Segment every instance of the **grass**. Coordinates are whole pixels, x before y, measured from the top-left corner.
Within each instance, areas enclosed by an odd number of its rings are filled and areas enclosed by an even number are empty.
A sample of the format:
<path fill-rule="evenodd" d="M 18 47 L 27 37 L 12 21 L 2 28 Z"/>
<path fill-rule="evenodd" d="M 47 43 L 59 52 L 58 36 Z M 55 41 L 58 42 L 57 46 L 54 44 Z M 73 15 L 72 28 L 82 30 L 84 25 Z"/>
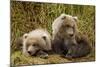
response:
<path fill-rule="evenodd" d="M 91 61 L 95 60 L 95 6 L 83 5 L 78 5 L 64 4 L 44 3 L 28 2 L 11 1 L 11 65 L 30 65 L 35 64 L 33 65 L 38 64 L 53 64 L 57 63 L 74 62 Z M 56 17 L 57 17 L 61 14 L 63 13 L 70 14 L 70 15 L 77 16 L 79 20 L 79 22 L 77 23 L 79 31 L 84 34 L 87 35 L 91 43 L 92 48 L 93 46 L 93 50 L 92 52 L 89 56 L 81 58 L 74 59 L 70 59 L 70 60 L 66 58 L 60 57 L 60 56 L 55 54 L 51 55 L 49 55 L 48 59 L 44 59 L 39 57 L 28 57 L 24 56 L 18 48 L 19 48 L 16 44 L 16 42 L 17 38 L 23 35 L 23 34 L 33 30 L 37 28 L 44 28 L 48 30 L 51 35 L 52 31 L 52 23 Z"/>
<path fill-rule="evenodd" d="M 17 65 L 15 66 L 19 65 L 17 66 L 22 65 L 31 65 L 35 64 L 33 65 L 44 64 L 55 64 L 64 63 L 68 62 L 66 63 L 75 62 L 82 62 L 86 61 L 84 62 L 90 61 L 94 61 L 94 57 L 89 58 L 90 56 L 80 58 L 74 59 L 69 59 L 62 57 L 59 55 L 55 54 L 49 55 L 49 57 L 47 59 L 38 57 L 33 57 L 35 56 L 31 57 L 33 56 L 29 57 L 31 56 L 28 57 L 24 55 L 19 51 L 17 51 L 14 53 L 13 54 L 11 57 L 11 65 L 13 66 Z M 88 59 L 88 60 L 87 61 L 87 59 Z"/>

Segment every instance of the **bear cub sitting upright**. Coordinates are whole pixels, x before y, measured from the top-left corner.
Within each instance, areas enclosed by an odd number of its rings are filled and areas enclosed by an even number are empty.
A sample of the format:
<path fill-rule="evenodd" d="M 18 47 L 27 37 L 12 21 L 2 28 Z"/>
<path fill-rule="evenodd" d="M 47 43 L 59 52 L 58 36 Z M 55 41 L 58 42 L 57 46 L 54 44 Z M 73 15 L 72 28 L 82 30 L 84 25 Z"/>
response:
<path fill-rule="evenodd" d="M 91 52 L 91 48 L 88 38 L 86 36 L 82 35 L 78 32 L 77 25 L 78 20 L 77 17 L 74 17 L 70 15 L 65 14 L 61 14 L 60 16 L 55 19 L 52 25 L 53 32 L 52 33 L 53 36 L 52 41 L 52 48 L 55 52 L 56 53 L 63 55 L 68 58 L 75 58 L 82 57 L 87 55 Z"/>

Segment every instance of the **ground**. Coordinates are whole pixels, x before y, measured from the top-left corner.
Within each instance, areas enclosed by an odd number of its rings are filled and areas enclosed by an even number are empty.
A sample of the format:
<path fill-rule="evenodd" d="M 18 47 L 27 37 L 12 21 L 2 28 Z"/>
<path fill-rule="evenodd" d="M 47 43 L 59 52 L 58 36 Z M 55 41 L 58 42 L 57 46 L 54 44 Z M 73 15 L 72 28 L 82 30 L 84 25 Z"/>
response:
<path fill-rule="evenodd" d="M 88 62 L 86 61 L 90 62 L 88 61 L 94 61 L 95 58 L 94 57 L 89 55 L 85 57 L 72 59 L 65 58 L 60 56 L 61 55 L 53 54 L 49 55 L 48 58 L 43 58 L 31 56 L 29 57 L 28 55 L 28 57 L 23 55 L 20 51 L 18 51 L 14 53 L 11 57 L 12 58 L 11 63 L 13 67 L 13 63 L 15 65 L 32 65 L 45 64 L 55 64 L 64 63 L 77 62 Z"/>

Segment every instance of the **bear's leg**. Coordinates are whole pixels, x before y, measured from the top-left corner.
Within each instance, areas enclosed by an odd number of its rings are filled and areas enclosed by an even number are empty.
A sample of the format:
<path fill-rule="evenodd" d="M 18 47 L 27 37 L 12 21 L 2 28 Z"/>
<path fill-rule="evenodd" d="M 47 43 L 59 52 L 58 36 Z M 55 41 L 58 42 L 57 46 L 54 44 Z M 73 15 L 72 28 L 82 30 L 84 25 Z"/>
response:
<path fill-rule="evenodd" d="M 37 53 L 37 56 L 41 57 L 39 58 L 44 58 L 44 59 L 48 58 L 48 54 L 45 52 L 41 50 Z"/>
<path fill-rule="evenodd" d="M 55 38 L 52 42 L 52 48 L 54 52 L 58 54 L 62 54 L 63 52 L 63 47 L 64 43 L 63 45 L 63 40 L 60 40 L 58 37 L 56 40 Z"/>
<path fill-rule="evenodd" d="M 77 52 L 76 54 L 77 48 L 74 44 L 74 46 L 71 46 L 68 50 L 65 56 L 67 58 L 74 58 L 72 57 L 76 56 Z"/>
<path fill-rule="evenodd" d="M 88 45 L 84 45 L 84 43 L 80 43 L 82 44 L 79 44 L 76 46 L 71 47 L 68 51 L 68 53 L 64 56 L 67 58 L 77 58 L 87 56 L 90 52 L 90 47 Z"/>

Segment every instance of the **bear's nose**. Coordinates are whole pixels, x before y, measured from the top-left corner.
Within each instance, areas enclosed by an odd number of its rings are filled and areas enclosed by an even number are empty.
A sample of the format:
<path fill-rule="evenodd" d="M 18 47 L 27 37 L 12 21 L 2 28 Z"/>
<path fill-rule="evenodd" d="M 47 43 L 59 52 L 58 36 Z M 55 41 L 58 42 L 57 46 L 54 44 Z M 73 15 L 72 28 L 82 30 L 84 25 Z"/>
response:
<path fill-rule="evenodd" d="M 31 55 L 32 52 L 30 51 L 27 52 Z"/>
<path fill-rule="evenodd" d="M 74 36 L 72 35 L 74 34 L 70 34 L 70 37 Z"/>

